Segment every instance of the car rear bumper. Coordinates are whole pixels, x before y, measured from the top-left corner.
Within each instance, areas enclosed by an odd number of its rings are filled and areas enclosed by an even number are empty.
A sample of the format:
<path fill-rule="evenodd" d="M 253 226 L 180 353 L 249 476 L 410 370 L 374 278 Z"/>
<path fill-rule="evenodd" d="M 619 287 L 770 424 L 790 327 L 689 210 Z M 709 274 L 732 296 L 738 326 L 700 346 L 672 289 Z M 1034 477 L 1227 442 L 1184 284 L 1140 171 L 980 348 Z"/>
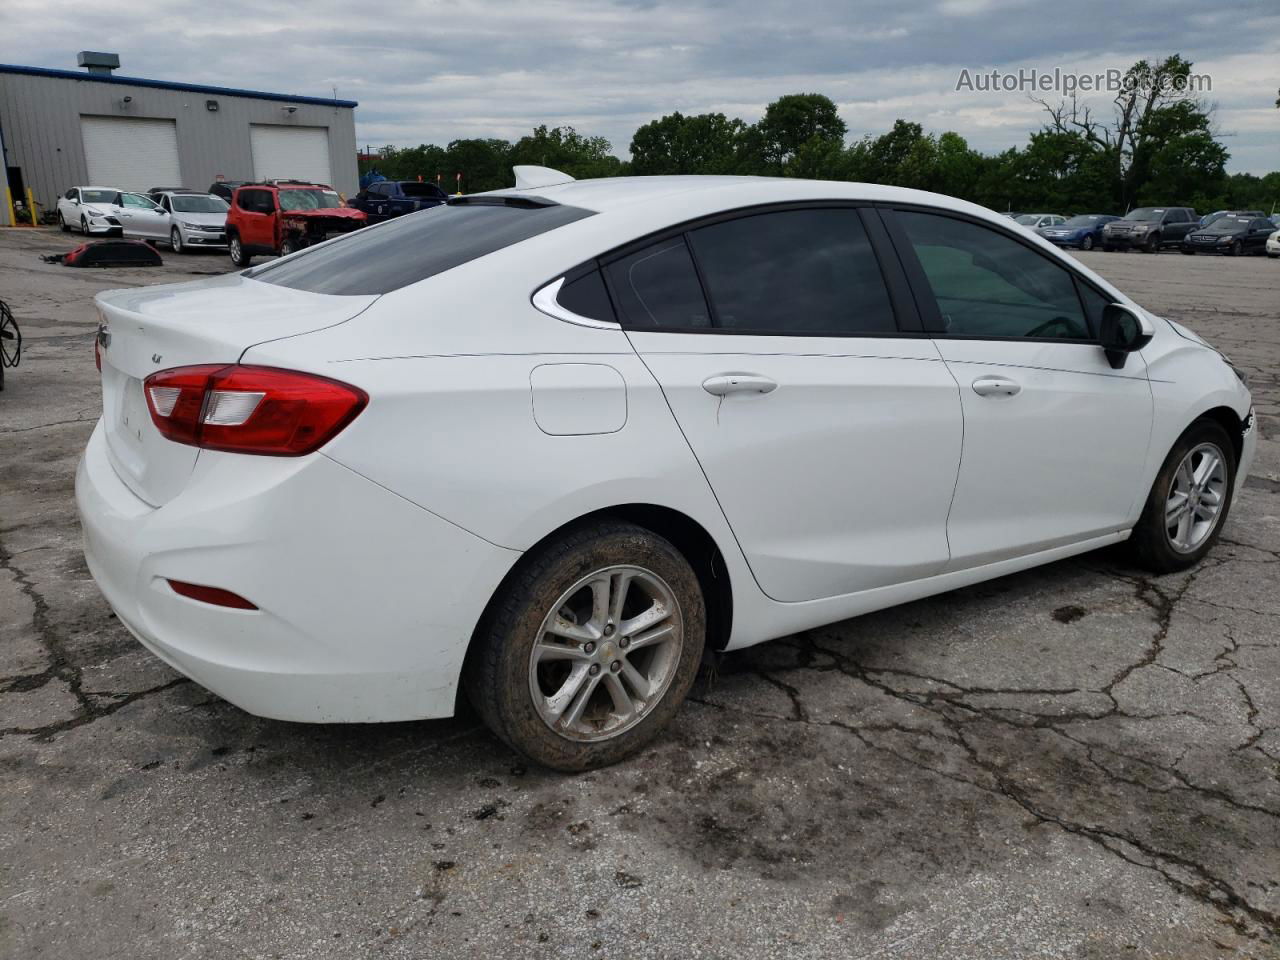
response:
<path fill-rule="evenodd" d="M 188 487 L 158 509 L 135 497 L 108 461 L 104 431 L 96 427 L 77 471 L 76 494 L 88 567 L 111 608 L 140 642 L 175 669 L 248 712 L 268 718 L 305 722 L 372 722 L 452 716 L 461 666 L 474 626 L 490 597 L 519 554 L 493 545 L 399 497 L 320 454 L 297 459 L 202 453 Z M 174 593 L 169 580 L 219 587 L 251 600 L 259 610 L 240 610 L 192 600 Z"/>

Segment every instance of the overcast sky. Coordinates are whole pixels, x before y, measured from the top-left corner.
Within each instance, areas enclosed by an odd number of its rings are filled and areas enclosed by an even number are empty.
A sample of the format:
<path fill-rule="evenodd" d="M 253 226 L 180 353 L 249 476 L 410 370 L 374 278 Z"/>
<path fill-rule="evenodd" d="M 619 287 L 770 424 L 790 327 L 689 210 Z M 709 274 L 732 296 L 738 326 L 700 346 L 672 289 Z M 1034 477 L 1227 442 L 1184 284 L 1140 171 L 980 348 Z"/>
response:
<path fill-rule="evenodd" d="M 955 130 L 986 152 L 1020 144 L 1041 123 L 1041 112 L 1022 92 L 955 92 L 960 71 L 1066 70 L 1093 74 L 1177 51 L 1195 62 L 1196 72 L 1211 75 L 1217 127 L 1231 155 L 1229 170 L 1263 173 L 1280 168 L 1280 1 L 1163 0 L 1159 5 L 1100 0 L 871 0 L 765 4 L 746 0 L 571 2 L 557 0 L 355 3 L 350 0 L 175 2 L 163 0 L 0 0 L 0 62 L 75 69 L 75 52 L 85 48 L 119 53 L 121 74 L 301 94 L 356 99 L 359 143 L 408 145 L 482 135 L 516 139 L 538 123 L 574 125 L 582 133 L 606 136 L 625 158 L 634 128 L 665 113 L 718 111 L 754 122 L 770 100 L 789 92 L 821 92 L 836 101 L 853 137 L 884 132 L 901 116 L 934 131 Z M 1094 102 L 1105 111 L 1109 96 Z"/>

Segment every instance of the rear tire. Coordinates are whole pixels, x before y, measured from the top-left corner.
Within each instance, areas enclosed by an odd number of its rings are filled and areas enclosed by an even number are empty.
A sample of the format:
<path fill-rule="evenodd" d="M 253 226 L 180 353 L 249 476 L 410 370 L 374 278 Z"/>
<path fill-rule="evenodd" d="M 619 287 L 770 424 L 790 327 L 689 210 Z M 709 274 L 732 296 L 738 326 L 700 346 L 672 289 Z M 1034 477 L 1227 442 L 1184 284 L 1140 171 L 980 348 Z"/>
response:
<path fill-rule="evenodd" d="M 1129 542 L 1135 558 L 1142 567 L 1159 574 L 1174 572 L 1193 566 L 1202 560 L 1216 542 L 1229 514 L 1236 475 L 1234 448 L 1226 430 L 1216 421 L 1201 419 L 1192 424 L 1173 446 L 1158 474 Z M 1216 457 L 1220 462 L 1220 470 L 1210 470 L 1206 457 Z M 1201 471 L 1207 472 L 1202 480 L 1195 475 Z M 1182 526 L 1186 515 L 1191 519 Z"/>
<path fill-rule="evenodd" d="M 1094 241 L 1091 235 L 1086 235 L 1081 241 L 1080 246 L 1080 250 L 1086 252 L 1091 251 L 1094 246 Z"/>
<path fill-rule="evenodd" d="M 249 266 L 251 262 L 251 256 L 246 253 L 238 234 L 233 234 L 229 239 L 229 252 L 230 258 L 234 266 L 238 268 L 245 268 Z"/>
<path fill-rule="evenodd" d="M 705 605 L 697 576 L 671 542 L 644 528 L 620 521 L 603 520 L 573 529 L 524 558 L 495 597 L 477 629 L 463 675 L 468 698 L 492 731 L 512 748 L 537 763 L 565 772 L 608 766 L 636 752 L 657 737 L 678 711 L 696 677 L 705 641 Z"/>

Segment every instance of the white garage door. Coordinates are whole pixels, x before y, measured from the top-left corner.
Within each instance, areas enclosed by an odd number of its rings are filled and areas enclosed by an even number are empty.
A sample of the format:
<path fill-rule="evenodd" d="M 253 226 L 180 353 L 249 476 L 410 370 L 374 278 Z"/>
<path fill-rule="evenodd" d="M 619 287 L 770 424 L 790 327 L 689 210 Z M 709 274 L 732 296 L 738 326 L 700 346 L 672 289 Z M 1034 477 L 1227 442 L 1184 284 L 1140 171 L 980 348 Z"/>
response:
<path fill-rule="evenodd" d="M 146 190 L 150 187 L 182 186 L 175 121 L 167 120 L 90 116 L 81 116 L 81 127 L 90 185 L 131 190 Z"/>
<path fill-rule="evenodd" d="M 275 125 L 251 125 L 250 129 L 255 178 L 259 180 L 280 179 L 293 179 L 332 184 L 329 157 L 328 129 L 321 127 L 299 127 Z"/>

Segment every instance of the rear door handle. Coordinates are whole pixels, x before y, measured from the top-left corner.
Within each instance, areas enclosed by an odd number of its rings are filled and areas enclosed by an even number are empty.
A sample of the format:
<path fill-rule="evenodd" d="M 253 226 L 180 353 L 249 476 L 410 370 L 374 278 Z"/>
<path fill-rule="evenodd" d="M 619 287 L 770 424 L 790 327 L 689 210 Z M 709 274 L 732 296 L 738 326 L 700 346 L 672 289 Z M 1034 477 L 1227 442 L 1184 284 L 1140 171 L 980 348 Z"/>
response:
<path fill-rule="evenodd" d="M 759 375 L 744 373 L 730 373 L 711 377 L 705 380 L 702 385 L 704 390 L 713 395 L 722 397 L 732 393 L 747 392 L 765 394 L 769 393 L 777 388 L 777 383 L 766 377 Z"/>
<path fill-rule="evenodd" d="M 981 396 L 997 396 L 1012 397 L 1020 392 L 1021 386 L 1013 380 L 1003 377 L 982 377 L 973 381 L 972 386 L 973 391 Z"/>

